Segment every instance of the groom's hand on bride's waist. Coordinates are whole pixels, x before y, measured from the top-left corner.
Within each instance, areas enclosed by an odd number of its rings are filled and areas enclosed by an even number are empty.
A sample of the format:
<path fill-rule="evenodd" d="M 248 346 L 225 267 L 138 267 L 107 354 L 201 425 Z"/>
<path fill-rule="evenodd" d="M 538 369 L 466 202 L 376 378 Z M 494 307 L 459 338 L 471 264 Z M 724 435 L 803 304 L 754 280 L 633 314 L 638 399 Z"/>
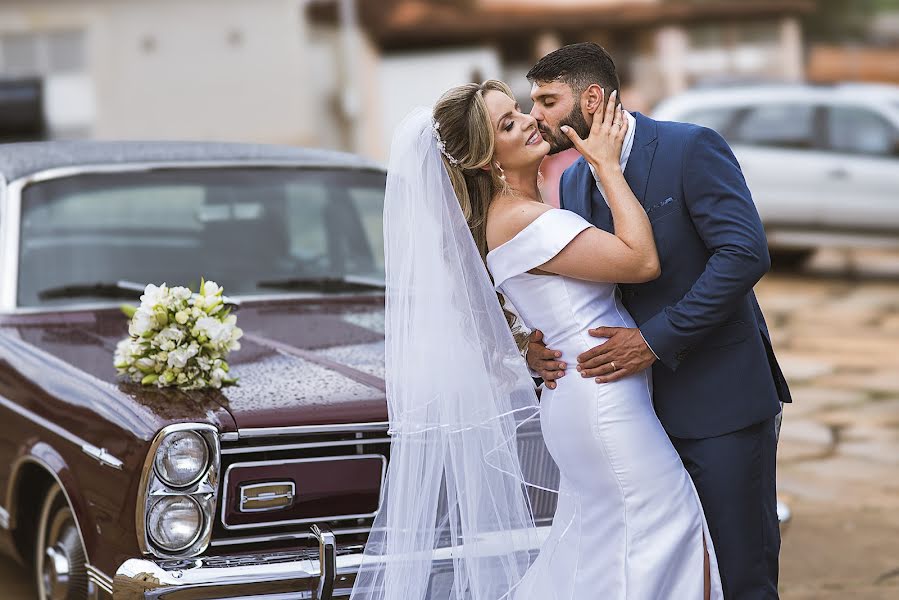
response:
<path fill-rule="evenodd" d="M 591 337 L 608 338 L 605 342 L 579 355 L 577 369 L 583 377 L 595 377 L 598 383 L 612 382 L 637 373 L 651 366 L 658 359 L 646 342 L 639 329 L 633 328 L 602 327 L 589 330 Z"/>
<path fill-rule="evenodd" d="M 529 367 L 541 377 L 548 389 L 555 389 L 556 385 L 555 380 L 564 376 L 567 366 L 564 362 L 560 362 L 561 352 L 547 348 L 543 339 L 543 333 L 539 330 L 535 330 L 529 335 L 526 359 Z"/>

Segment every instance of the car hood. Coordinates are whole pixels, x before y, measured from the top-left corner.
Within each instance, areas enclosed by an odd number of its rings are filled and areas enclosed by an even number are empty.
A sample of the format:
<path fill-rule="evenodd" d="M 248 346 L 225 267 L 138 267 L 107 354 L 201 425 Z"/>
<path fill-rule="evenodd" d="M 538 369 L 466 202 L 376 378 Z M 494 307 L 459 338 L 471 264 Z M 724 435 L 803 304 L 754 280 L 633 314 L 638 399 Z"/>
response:
<path fill-rule="evenodd" d="M 5 355 L 19 357 L 19 371 L 38 368 L 58 385 L 75 380 L 82 391 L 89 386 L 93 393 L 111 397 L 118 418 L 143 422 L 155 430 L 167 422 L 195 420 L 212 421 L 225 431 L 240 428 L 274 427 L 334 423 L 387 421 L 384 376 L 384 312 L 382 296 L 322 298 L 311 300 L 243 301 L 237 313 L 237 324 L 244 332 L 240 349 L 229 355 L 230 375 L 238 377 L 238 384 L 218 390 L 183 391 L 143 386 L 124 380 L 113 367 L 113 355 L 117 342 L 127 336 L 127 318 L 116 308 L 67 312 L 10 315 L 0 318 L 0 343 L 7 344 Z M 66 394 L 64 389 L 54 396 Z"/>

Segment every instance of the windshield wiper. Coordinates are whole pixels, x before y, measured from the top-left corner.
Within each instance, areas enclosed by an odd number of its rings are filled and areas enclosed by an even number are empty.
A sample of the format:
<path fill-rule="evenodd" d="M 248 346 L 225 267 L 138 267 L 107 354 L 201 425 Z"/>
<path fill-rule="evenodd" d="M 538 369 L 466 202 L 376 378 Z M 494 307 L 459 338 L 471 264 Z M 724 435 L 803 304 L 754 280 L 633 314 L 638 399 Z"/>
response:
<path fill-rule="evenodd" d="M 262 288 L 273 288 L 290 291 L 301 290 L 311 290 L 325 292 L 343 292 L 377 290 L 385 290 L 385 283 L 374 278 L 369 278 L 353 276 L 345 276 L 343 277 L 321 277 L 299 278 L 289 278 L 278 280 L 265 280 L 256 282 L 256 286 Z"/>
<path fill-rule="evenodd" d="M 138 283 L 120 280 L 115 282 L 76 283 L 47 288 L 38 292 L 38 299 L 45 300 L 63 298 L 86 297 L 127 298 L 132 299 L 144 292 L 145 286 Z"/>

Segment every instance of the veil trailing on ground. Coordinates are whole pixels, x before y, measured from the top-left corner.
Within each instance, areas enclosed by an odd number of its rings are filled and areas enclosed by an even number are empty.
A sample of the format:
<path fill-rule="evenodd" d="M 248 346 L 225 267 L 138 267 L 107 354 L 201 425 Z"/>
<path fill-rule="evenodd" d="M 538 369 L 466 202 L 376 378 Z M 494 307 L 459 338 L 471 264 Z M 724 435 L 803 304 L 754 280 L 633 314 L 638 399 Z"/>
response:
<path fill-rule="evenodd" d="M 387 392 L 392 441 L 388 474 L 382 494 L 382 504 L 366 546 L 352 598 L 356 600 L 490 600 L 538 597 L 527 590 L 534 570 L 528 571 L 546 533 L 539 519 L 552 517 L 559 476 L 540 435 L 538 402 L 530 376 L 514 342 L 487 271 L 468 228 L 441 159 L 430 110 L 417 109 L 397 128 L 389 161 L 384 218 L 387 283 L 386 310 L 386 348 Z"/>

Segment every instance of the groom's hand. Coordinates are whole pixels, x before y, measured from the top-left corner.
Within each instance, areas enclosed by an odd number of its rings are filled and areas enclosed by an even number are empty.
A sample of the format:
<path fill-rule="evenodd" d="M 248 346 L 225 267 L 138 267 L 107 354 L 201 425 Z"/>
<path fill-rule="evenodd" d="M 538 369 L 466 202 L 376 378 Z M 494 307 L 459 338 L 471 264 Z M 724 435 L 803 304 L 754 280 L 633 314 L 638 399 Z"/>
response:
<path fill-rule="evenodd" d="M 528 338 L 527 362 L 530 368 L 537 373 L 543 378 L 545 385 L 548 389 L 555 389 L 556 385 L 555 380 L 564 376 L 567 365 L 565 363 L 558 360 L 561 356 L 561 352 L 552 350 L 547 348 L 543 340 L 543 333 L 539 330 L 534 330 Z"/>
<path fill-rule="evenodd" d="M 598 383 L 612 382 L 637 373 L 651 366 L 657 359 L 645 341 L 639 329 L 633 328 L 602 327 L 589 330 L 589 334 L 594 337 L 608 338 L 607 341 L 578 356 L 578 364 L 577 369 L 583 377 L 595 377 Z"/>

